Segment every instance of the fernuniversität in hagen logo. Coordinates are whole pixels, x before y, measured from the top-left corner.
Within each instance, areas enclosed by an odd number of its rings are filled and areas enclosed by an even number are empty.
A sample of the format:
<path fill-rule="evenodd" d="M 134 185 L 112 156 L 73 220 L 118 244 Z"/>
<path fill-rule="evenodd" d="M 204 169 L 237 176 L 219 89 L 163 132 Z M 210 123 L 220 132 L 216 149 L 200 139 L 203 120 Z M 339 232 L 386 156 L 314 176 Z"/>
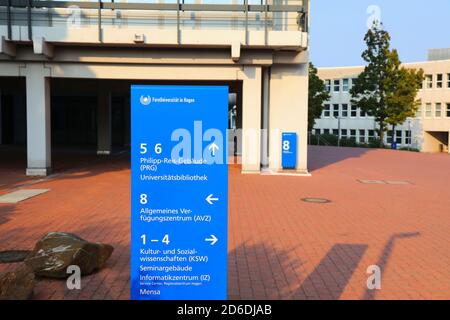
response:
<path fill-rule="evenodd" d="M 140 103 L 145 106 L 149 105 L 151 102 L 151 97 L 147 95 L 148 96 L 141 95 L 140 99 Z"/>

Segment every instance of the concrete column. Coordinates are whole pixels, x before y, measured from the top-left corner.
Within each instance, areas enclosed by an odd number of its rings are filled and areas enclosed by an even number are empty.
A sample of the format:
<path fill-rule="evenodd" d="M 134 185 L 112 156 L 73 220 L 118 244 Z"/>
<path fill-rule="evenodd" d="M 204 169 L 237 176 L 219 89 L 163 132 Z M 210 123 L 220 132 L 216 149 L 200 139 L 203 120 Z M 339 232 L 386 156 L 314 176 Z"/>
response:
<path fill-rule="evenodd" d="M 267 168 L 269 164 L 269 148 L 268 150 L 269 144 L 269 136 L 268 132 L 269 128 L 269 104 L 270 82 L 270 71 L 268 67 L 264 67 L 262 71 L 262 121 L 261 144 L 261 164 L 262 168 Z"/>
<path fill-rule="evenodd" d="M 447 143 L 446 145 L 444 144 L 447 149 L 447 152 L 450 156 L 450 131 L 446 132 L 444 132 L 444 138 L 445 140 L 445 135 L 447 135 Z"/>
<path fill-rule="evenodd" d="M 44 176 L 50 173 L 51 167 L 51 132 L 50 109 L 50 78 L 47 77 L 47 69 L 41 64 L 28 64 L 26 70 L 26 103 L 27 125 L 27 165 L 26 174 L 30 176 Z"/>
<path fill-rule="evenodd" d="M 307 137 L 308 105 L 308 63 L 303 63 L 298 65 L 277 65 L 271 67 L 270 86 L 270 95 L 269 99 L 270 103 L 269 126 L 269 168 L 273 171 L 277 171 L 281 170 L 281 132 L 297 132 L 297 164 L 296 171 L 300 173 L 307 173 Z"/>
<path fill-rule="evenodd" d="M 2 130 L 3 132 L 2 127 L 2 93 L 0 90 L 0 146 L 3 142 L 2 137 Z"/>
<path fill-rule="evenodd" d="M 124 114 L 125 120 L 124 118 L 125 123 L 124 130 L 125 130 L 124 135 L 124 145 L 125 147 L 129 147 L 131 144 L 131 118 L 130 111 L 131 113 L 130 99 L 128 98 L 126 98 L 124 104 L 125 102 L 124 110 Z"/>
<path fill-rule="evenodd" d="M 262 83 L 261 78 L 261 67 L 244 67 L 243 74 L 242 111 L 243 115 L 242 122 L 242 173 L 259 173 L 261 164 L 261 97 L 261 87 Z"/>
<path fill-rule="evenodd" d="M 107 89 L 102 86 L 101 85 L 98 92 L 97 113 L 97 155 L 107 155 L 111 154 L 112 147 L 111 136 L 111 93 Z"/>

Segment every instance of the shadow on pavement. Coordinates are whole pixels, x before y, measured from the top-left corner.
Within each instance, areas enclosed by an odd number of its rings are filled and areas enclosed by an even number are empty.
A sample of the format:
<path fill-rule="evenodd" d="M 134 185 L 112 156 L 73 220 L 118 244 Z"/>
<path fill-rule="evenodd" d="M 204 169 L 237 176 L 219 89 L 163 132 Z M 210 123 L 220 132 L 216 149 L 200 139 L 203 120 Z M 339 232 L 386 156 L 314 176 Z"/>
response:
<path fill-rule="evenodd" d="M 356 158 L 360 157 L 371 150 L 367 148 L 355 148 L 343 147 L 321 146 L 314 146 L 308 145 L 308 170 L 312 172 L 336 163 L 352 158 Z"/>
<path fill-rule="evenodd" d="M 385 246 L 376 265 L 381 269 L 382 276 L 388 264 L 388 261 L 391 255 L 395 245 L 395 242 L 398 240 L 410 238 L 420 236 L 420 232 L 408 232 L 402 233 L 394 234 L 390 237 Z M 371 300 L 375 299 L 376 294 L 378 290 L 373 290 L 367 289 L 364 295 L 363 300 Z"/>

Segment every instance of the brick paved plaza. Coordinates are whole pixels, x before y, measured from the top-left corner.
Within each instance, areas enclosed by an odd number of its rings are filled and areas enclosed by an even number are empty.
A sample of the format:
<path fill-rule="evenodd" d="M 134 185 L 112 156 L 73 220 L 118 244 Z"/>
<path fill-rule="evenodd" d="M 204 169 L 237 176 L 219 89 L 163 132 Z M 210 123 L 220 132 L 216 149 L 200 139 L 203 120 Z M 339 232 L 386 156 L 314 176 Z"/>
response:
<path fill-rule="evenodd" d="M 450 156 L 443 154 L 425 154 L 398 151 L 324 147 L 310 147 L 309 165 L 312 177 L 241 175 L 239 166 L 230 166 L 229 201 L 229 299 L 450 299 Z M 106 242 L 114 246 L 115 250 L 106 267 L 98 273 L 82 278 L 82 290 L 68 291 L 63 280 L 39 280 L 34 299 L 129 299 L 130 172 L 127 152 L 100 160 L 96 156 L 65 154 L 54 157 L 55 175 L 43 180 L 29 179 L 24 176 L 24 158 L 19 152 L 2 149 L 0 159 L 0 195 L 18 188 L 49 188 L 49 192 L 14 205 L 0 204 L 0 250 L 17 249 L 30 249 L 41 236 L 50 231 L 73 232 L 91 241 Z M 382 273 L 382 290 L 368 291 L 366 268 L 375 264 L 381 267 Z M 300 200 L 307 197 L 329 198 L 330 203 L 308 203 Z M 0 271 L 16 269 L 19 264 L 0 264 Z"/>

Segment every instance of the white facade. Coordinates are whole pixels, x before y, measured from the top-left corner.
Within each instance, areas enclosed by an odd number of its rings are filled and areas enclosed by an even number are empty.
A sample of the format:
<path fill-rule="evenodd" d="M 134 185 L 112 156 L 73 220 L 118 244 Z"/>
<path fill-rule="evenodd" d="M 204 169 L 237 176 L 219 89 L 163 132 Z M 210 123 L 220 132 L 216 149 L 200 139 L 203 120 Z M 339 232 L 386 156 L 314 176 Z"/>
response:
<path fill-rule="evenodd" d="M 419 149 L 425 152 L 448 152 L 448 148 L 450 129 L 450 60 L 437 60 L 415 63 L 403 64 L 409 68 L 423 68 L 426 78 L 423 83 L 423 87 L 419 91 L 417 99 L 421 100 L 421 105 L 416 117 L 408 119 L 402 125 L 396 126 L 394 134 L 390 125 L 384 141 L 388 145 L 394 138 L 397 143 L 398 147 L 410 147 Z M 324 104 L 324 110 L 320 119 L 317 118 L 313 133 L 340 135 L 342 137 L 353 138 L 360 143 L 368 143 L 369 139 L 377 136 L 377 125 L 373 117 L 368 116 L 351 104 L 351 96 L 349 92 L 353 80 L 363 71 L 363 67 L 353 67 L 319 68 L 318 75 L 325 82 L 332 98 Z"/>

